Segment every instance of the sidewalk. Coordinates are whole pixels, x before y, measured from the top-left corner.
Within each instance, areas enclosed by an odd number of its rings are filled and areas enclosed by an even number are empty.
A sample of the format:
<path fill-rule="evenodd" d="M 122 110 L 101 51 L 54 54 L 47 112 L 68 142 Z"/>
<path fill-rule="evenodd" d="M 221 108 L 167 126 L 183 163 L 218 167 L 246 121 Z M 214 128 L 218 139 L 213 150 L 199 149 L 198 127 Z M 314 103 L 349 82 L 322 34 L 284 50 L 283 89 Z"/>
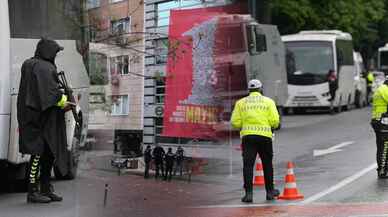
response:
<path fill-rule="evenodd" d="M 203 163 L 200 167 L 202 168 L 195 168 L 190 178 L 187 172 L 181 177 L 178 175 L 173 177 L 174 180 L 178 180 L 187 181 L 191 178 L 191 182 L 209 183 L 213 183 L 224 184 L 231 181 L 234 182 L 240 182 L 242 170 L 241 162 L 237 159 L 233 163 L 233 167 L 232 174 L 230 174 L 230 162 L 225 159 L 198 158 L 197 159 L 202 159 Z M 101 170 L 111 172 L 116 174 L 114 175 L 131 175 L 144 176 L 144 163 L 142 157 L 138 158 L 138 169 L 128 169 L 124 168 L 119 170 L 119 169 L 111 165 L 111 161 L 114 157 L 113 151 L 108 150 L 104 151 L 99 150 L 97 151 L 85 151 L 81 153 L 79 165 L 79 170 L 89 170 L 93 169 L 97 170 Z M 155 170 L 150 170 L 150 175 L 152 179 L 155 174 Z"/>

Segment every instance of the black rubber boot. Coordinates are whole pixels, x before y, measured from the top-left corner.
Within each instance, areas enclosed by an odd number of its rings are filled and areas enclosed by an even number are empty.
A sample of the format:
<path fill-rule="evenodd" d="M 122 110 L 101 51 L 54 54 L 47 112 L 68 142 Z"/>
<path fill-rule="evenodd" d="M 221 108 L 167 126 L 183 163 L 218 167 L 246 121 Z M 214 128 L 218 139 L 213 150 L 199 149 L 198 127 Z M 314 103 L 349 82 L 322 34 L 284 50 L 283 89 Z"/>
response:
<path fill-rule="evenodd" d="M 280 194 L 279 190 L 275 189 L 271 190 L 273 191 L 267 192 L 266 199 L 267 200 L 275 200 Z"/>
<path fill-rule="evenodd" d="M 245 191 L 245 195 L 241 200 L 242 202 L 247 203 L 252 203 L 253 201 L 253 194 L 252 190 L 247 190 Z"/>
<path fill-rule="evenodd" d="M 45 196 L 40 193 L 38 188 L 36 184 L 29 184 L 29 187 L 27 197 L 27 203 L 47 203 L 51 202 L 51 199 L 49 197 Z"/>
<path fill-rule="evenodd" d="M 63 200 L 64 199 L 60 196 L 54 193 L 54 189 L 52 185 L 51 184 L 41 185 L 42 195 L 43 195 L 49 198 L 53 202 L 59 202 Z"/>
<path fill-rule="evenodd" d="M 382 170 L 381 170 L 379 171 L 378 172 L 378 178 L 381 179 L 388 179 L 388 175 L 387 172 L 386 172 Z"/>

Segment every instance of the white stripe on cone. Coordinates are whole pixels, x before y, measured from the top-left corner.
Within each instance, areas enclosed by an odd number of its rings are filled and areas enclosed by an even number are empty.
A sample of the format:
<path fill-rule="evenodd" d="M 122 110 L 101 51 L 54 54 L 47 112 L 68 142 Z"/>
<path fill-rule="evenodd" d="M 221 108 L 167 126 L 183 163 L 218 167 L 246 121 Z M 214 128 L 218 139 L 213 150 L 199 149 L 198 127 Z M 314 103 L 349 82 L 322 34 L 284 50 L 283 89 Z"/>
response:
<path fill-rule="evenodd" d="M 289 168 L 291 169 L 287 169 L 287 175 L 294 175 L 293 168 Z"/>
<path fill-rule="evenodd" d="M 287 183 L 285 184 L 285 188 L 289 189 L 293 189 L 297 188 L 297 186 L 295 182 L 291 182 L 293 183 Z"/>

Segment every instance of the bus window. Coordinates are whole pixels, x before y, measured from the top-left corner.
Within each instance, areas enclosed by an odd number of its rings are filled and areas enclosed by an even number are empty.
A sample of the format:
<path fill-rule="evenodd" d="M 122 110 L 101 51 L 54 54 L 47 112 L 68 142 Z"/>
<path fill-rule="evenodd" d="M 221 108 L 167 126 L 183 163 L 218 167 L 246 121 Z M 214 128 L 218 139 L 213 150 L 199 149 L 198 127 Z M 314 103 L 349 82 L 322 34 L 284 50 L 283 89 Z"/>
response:
<path fill-rule="evenodd" d="M 344 65 L 352 65 L 354 64 L 353 51 L 352 41 L 346 40 L 336 40 L 337 61 L 337 68 L 339 73 L 341 68 Z"/>
<path fill-rule="evenodd" d="M 388 51 L 380 51 L 380 69 L 383 70 L 387 70 L 388 68 Z"/>

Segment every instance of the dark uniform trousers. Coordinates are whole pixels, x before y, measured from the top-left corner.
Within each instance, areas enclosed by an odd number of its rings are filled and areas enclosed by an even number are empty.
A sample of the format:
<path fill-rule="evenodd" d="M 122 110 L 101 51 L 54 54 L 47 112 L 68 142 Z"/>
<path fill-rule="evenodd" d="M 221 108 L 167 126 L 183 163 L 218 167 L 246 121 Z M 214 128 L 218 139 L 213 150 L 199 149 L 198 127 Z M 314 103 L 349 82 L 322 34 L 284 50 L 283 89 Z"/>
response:
<path fill-rule="evenodd" d="M 155 170 L 156 168 L 155 179 L 156 179 L 160 176 L 158 175 L 163 176 L 164 174 L 164 170 L 163 159 L 156 158 L 155 161 L 155 168 L 156 166 Z"/>
<path fill-rule="evenodd" d="M 263 165 L 263 168 L 265 183 L 266 192 L 270 192 L 274 189 L 273 178 L 273 166 L 272 162 L 273 158 L 273 154 L 272 139 L 267 137 L 256 135 L 246 135 L 248 136 L 243 136 L 242 141 L 243 170 L 244 182 L 244 188 L 248 191 L 252 191 L 253 181 L 253 174 L 255 162 L 258 153 L 260 157 Z"/>
<path fill-rule="evenodd" d="M 46 143 L 45 146 L 44 153 L 41 155 L 31 155 L 29 167 L 29 183 L 32 184 L 38 184 L 40 180 L 40 184 L 44 189 L 41 190 L 47 191 L 49 187 L 51 174 L 51 169 L 52 171 L 54 161 L 54 157 L 50 149 Z M 40 173 L 40 178 L 39 175 L 38 170 Z"/>
<path fill-rule="evenodd" d="M 145 165 L 144 178 L 148 178 L 149 176 L 150 162 L 151 161 L 145 161 Z"/>
<path fill-rule="evenodd" d="M 376 135 L 376 143 L 377 147 L 376 158 L 378 168 L 377 169 L 378 173 L 383 173 L 383 174 L 388 172 L 387 168 L 388 164 L 388 132 L 383 132 L 387 130 L 383 130 L 379 121 L 377 120 L 372 120 L 371 124 L 374 131 Z"/>

